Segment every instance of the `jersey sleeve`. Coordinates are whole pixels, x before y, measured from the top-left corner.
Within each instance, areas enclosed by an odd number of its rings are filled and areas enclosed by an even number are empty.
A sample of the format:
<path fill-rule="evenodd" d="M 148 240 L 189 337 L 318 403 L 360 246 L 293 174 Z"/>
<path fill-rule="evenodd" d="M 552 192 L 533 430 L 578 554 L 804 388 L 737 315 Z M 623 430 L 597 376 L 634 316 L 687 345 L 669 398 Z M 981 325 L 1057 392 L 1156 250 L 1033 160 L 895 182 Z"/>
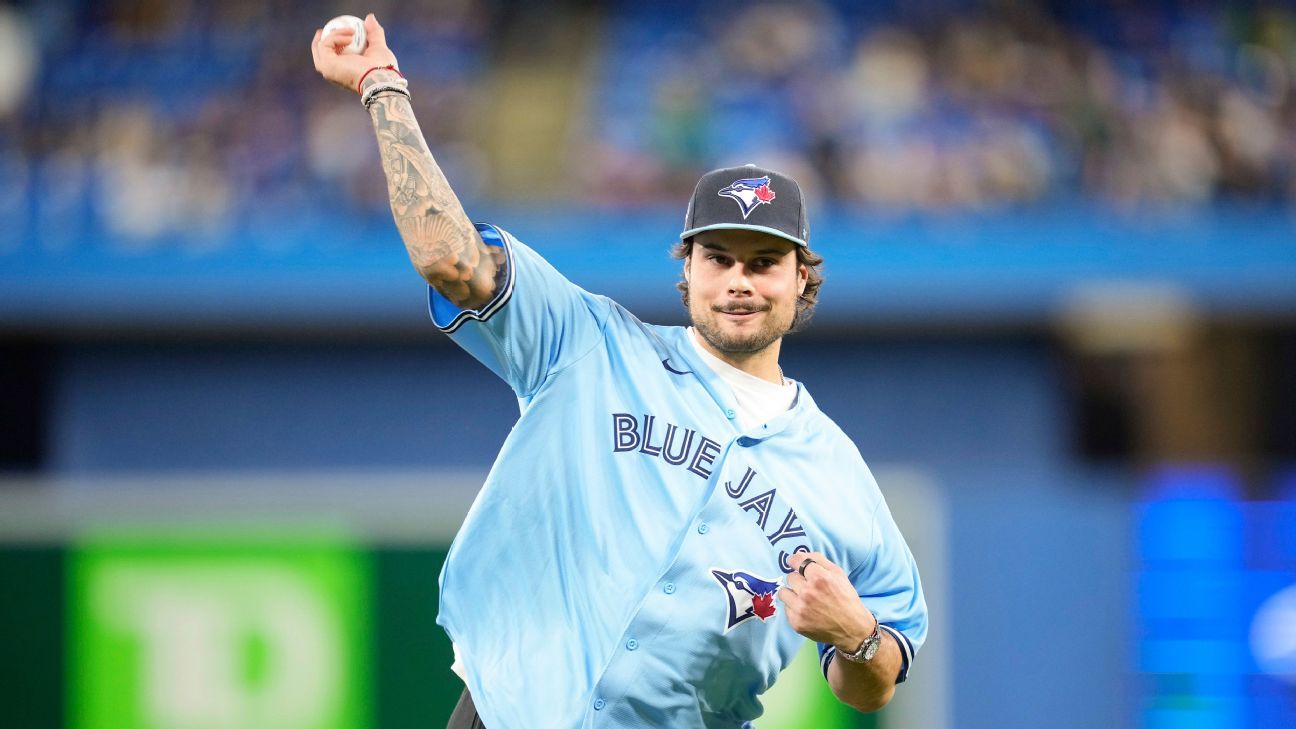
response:
<path fill-rule="evenodd" d="M 904 682 L 914 659 L 926 638 L 928 621 L 927 610 L 916 563 L 885 502 L 879 499 L 873 518 L 870 557 L 849 574 L 851 580 L 862 600 L 878 620 L 881 630 L 889 634 L 899 646 L 902 664 L 896 682 Z M 822 671 L 826 677 L 837 650 L 833 645 L 820 643 L 818 647 Z"/>
<path fill-rule="evenodd" d="M 429 286 L 429 308 L 433 323 L 465 350 L 506 381 L 521 398 L 532 395 L 549 375 L 585 355 L 601 340 L 601 330 L 610 308 L 606 299 L 589 294 L 565 278 L 536 252 L 496 226 L 478 223 L 476 228 L 487 246 L 502 247 L 506 253 L 506 278 L 490 302 L 476 310 L 462 310 Z"/>

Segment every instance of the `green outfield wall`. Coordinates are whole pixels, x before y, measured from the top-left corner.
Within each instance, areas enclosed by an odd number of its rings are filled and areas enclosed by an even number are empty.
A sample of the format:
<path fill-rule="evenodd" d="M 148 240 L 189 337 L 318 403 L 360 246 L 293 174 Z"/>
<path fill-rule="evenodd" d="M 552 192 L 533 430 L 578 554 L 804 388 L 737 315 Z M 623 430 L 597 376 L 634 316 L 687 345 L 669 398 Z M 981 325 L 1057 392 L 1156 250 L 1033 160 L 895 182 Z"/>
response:
<path fill-rule="evenodd" d="M 57 544 L 0 544 L 0 584 L 5 586 L 0 692 L 13 726 L 38 729 L 385 729 L 444 726 L 463 685 L 448 669 L 453 655 L 447 638 L 434 621 L 437 608 L 436 579 L 446 552 L 446 545 L 372 544 L 328 532 L 208 527 L 199 530 L 147 527 L 102 532 Z M 761 729 L 878 727 L 876 719 L 856 714 L 835 702 L 819 674 L 813 646 L 809 644 L 769 694 Z"/>

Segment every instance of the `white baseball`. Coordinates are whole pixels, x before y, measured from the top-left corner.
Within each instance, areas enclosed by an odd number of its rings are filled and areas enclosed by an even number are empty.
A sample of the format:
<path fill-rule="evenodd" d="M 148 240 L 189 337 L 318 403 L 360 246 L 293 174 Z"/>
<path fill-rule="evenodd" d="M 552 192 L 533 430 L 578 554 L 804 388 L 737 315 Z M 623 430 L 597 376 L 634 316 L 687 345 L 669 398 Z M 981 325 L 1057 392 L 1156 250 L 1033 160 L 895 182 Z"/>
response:
<path fill-rule="evenodd" d="M 322 35 L 326 37 L 334 30 L 348 27 L 354 29 L 355 33 L 351 43 L 341 49 L 342 54 L 361 54 L 367 46 L 364 21 L 357 17 L 350 15 L 342 15 L 332 19 L 325 24 Z"/>

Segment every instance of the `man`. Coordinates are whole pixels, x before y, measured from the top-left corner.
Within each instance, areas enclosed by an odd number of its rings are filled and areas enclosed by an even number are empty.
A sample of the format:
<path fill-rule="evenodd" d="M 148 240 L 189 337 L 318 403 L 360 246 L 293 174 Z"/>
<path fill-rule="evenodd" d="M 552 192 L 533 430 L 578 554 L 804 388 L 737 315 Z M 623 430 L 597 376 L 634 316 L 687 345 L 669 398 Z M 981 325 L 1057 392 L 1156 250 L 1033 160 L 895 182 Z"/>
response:
<path fill-rule="evenodd" d="M 926 636 L 926 611 L 915 563 L 856 447 L 816 406 L 803 386 L 784 377 L 777 363 L 783 336 L 812 310 L 820 281 L 799 187 L 787 176 L 753 166 L 708 172 L 697 185 L 676 252 L 684 261 L 681 288 L 693 325 L 688 328 L 645 325 L 613 301 L 573 286 L 530 248 L 494 225 L 471 225 L 423 141 L 382 28 L 371 14 L 365 21 L 369 45 L 364 55 L 340 55 L 352 33 L 317 34 L 312 45 L 316 68 L 327 79 L 363 95 L 377 132 L 395 220 L 415 267 L 429 283 L 433 322 L 514 388 L 522 412 L 452 546 L 441 576 L 440 622 L 453 640 L 466 690 L 451 727 L 742 727 L 761 714 L 760 697 L 808 638 L 819 643 L 823 671 L 836 697 L 863 712 L 885 706 Z"/>

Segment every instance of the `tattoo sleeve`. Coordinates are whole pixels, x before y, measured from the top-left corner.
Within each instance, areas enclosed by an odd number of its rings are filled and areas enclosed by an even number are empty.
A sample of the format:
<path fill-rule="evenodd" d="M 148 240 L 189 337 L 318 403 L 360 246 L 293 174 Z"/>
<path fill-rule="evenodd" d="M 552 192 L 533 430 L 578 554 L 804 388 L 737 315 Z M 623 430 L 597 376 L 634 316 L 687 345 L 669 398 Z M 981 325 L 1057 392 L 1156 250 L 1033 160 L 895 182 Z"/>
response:
<path fill-rule="evenodd" d="M 407 98 L 398 94 L 381 94 L 369 108 L 388 184 L 390 203 L 396 224 L 414 266 L 430 285 L 461 309 L 478 309 L 490 301 L 505 276 L 506 258 L 502 249 L 485 245 L 431 154 Z M 370 74 L 365 85 L 391 79 L 381 71 Z"/>

